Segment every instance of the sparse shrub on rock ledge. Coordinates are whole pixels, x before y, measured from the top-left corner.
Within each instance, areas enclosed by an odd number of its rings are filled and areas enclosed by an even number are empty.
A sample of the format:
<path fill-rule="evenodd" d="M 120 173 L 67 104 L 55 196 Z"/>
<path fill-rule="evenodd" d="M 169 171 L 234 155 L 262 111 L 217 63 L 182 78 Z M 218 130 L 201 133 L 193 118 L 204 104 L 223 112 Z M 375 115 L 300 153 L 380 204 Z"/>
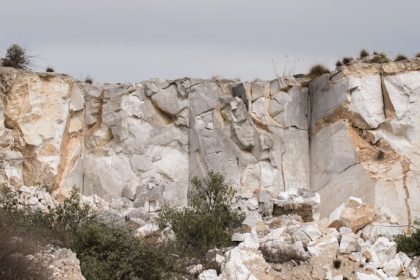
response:
<path fill-rule="evenodd" d="M 420 52 L 415 55 L 416 58 L 420 58 Z"/>
<path fill-rule="evenodd" d="M 373 57 L 370 61 L 370 63 L 380 63 L 378 64 L 384 63 L 388 63 L 390 61 L 388 57 L 384 53 L 380 53 L 374 52 L 374 56 Z"/>
<path fill-rule="evenodd" d="M 403 61 L 409 59 L 407 57 L 401 54 L 397 55 L 395 59 L 393 60 L 397 62 L 398 61 Z"/>
<path fill-rule="evenodd" d="M 26 50 L 17 44 L 13 44 L 7 49 L 5 58 L 3 64 L 3 65 L 7 67 L 11 67 L 19 69 L 27 69 L 30 63 L 30 57 L 27 55 Z"/>
<path fill-rule="evenodd" d="M 46 70 L 46 72 L 55 72 L 55 70 L 51 67 L 47 67 Z"/>
<path fill-rule="evenodd" d="M 360 52 L 359 57 L 361 59 L 363 59 L 369 56 L 369 52 L 365 49 L 362 49 Z"/>
<path fill-rule="evenodd" d="M 315 78 L 324 74 L 326 74 L 330 73 L 330 71 L 325 65 L 321 64 L 316 64 L 311 67 L 309 72 L 307 76 L 311 78 Z"/>
<path fill-rule="evenodd" d="M 159 215 L 161 229 L 170 225 L 176 236 L 176 241 L 181 248 L 185 250 L 190 250 L 204 254 L 209 248 L 218 247 L 222 247 L 231 245 L 231 230 L 240 225 L 243 217 L 237 210 L 232 209 L 232 203 L 235 193 L 232 187 L 224 183 L 224 177 L 219 173 L 210 172 L 208 177 L 204 179 L 192 178 L 192 184 L 193 188 L 190 194 L 190 207 L 179 210 L 174 208 L 165 208 Z"/>
<path fill-rule="evenodd" d="M 337 66 L 335 67 L 341 67 L 343 65 L 341 61 L 339 60 L 338 60 L 335 65 Z"/>
<path fill-rule="evenodd" d="M 84 82 L 89 84 L 93 84 L 93 78 L 89 76 L 86 77 Z"/>
<path fill-rule="evenodd" d="M 353 60 L 353 58 L 351 57 L 344 57 L 342 61 L 343 64 L 345 65 L 349 65 Z"/>

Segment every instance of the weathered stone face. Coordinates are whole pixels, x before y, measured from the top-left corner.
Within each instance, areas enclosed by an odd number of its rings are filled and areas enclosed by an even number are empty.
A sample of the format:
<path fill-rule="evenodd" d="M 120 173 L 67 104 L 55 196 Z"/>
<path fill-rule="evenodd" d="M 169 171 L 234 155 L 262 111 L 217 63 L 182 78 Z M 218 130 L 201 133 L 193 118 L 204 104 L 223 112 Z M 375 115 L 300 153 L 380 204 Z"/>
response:
<path fill-rule="evenodd" d="M 388 207 L 402 224 L 420 215 L 420 157 L 417 151 L 420 146 L 420 110 L 417 110 L 420 91 L 420 61 L 381 64 L 354 64 L 334 73 L 317 78 L 306 86 L 289 77 L 268 82 L 260 81 L 242 83 L 231 80 L 199 80 L 186 78 L 172 81 L 151 80 L 132 84 L 89 85 L 55 73 L 39 74 L 0 67 L 0 179 L 15 186 L 47 184 L 64 195 L 73 185 L 79 187 L 85 195 L 96 194 L 107 199 L 124 197 L 151 212 L 157 211 L 165 204 L 186 206 L 190 179 L 194 176 L 204 176 L 210 171 L 220 171 L 225 177 L 227 182 L 235 186 L 242 198 L 249 199 L 248 208 L 264 204 L 268 209 L 279 192 L 306 188 L 319 192 L 323 202 L 318 209 L 324 217 L 352 195 L 377 207 Z"/>
<path fill-rule="evenodd" d="M 308 90 L 297 84 L 281 92 L 267 82 L 241 84 L 237 81 L 195 80 L 185 79 L 173 81 L 153 80 L 135 84 L 108 84 L 97 86 L 82 83 L 53 73 L 48 76 L 9 69 L 2 74 L 3 83 L 1 109 L 2 154 L 6 160 L 16 156 L 17 161 L 4 161 L 5 170 L 1 175 L 2 180 L 15 183 L 16 187 L 21 185 L 48 184 L 64 194 L 73 186 L 77 186 L 86 195 L 95 194 L 108 199 L 123 197 L 133 200 L 136 207 L 143 207 L 152 212 L 159 210 L 164 204 L 186 206 L 190 179 L 194 176 L 204 176 L 210 171 L 221 171 L 228 182 L 236 186 L 240 195 L 245 198 L 259 197 L 262 191 L 265 203 L 281 191 L 309 186 L 308 105 Z M 280 106 L 274 96 L 284 95 L 286 99 Z M 277 111 L 269 113 L 274 105 Z M 241 95 L 234 91 L 240 87 Z"/>

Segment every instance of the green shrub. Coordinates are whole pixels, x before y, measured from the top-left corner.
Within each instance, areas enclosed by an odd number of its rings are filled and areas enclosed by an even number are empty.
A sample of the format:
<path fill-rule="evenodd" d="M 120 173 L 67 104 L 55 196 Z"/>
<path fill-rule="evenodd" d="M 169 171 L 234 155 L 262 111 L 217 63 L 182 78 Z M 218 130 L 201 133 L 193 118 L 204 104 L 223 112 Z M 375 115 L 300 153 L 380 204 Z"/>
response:
<path fill-rule="evenodd" d="M 64 200 L 63 204 L 59 205 L 51 211 L 50 211 L 49 215 L 53 226 L 54 227 L 60 230 L 69 231 L 73 233 L 87 224 L 91 223 L 96 220 L 96 215 L 89 206 L 80 202 L 80 194 L 78 190 L 74 188 L 71 193 L 69 197 Z"/>
<path fill-rule="evenodd" d="M 395 61 L 400 61 L 407 60 L 407 57 L 401 54 L 399 54 L 399 56 L 398 54 L 394 60 Z"/>
<path fill-rule="evenodd" d="M 363 49 L 361 50 L 359 55 L 360 59 L 363 59 L 369 56 L 369 52 L 365 49 Z"/>
<path fill-rule="evenodd" d="M 335 269 L 339 269 L 341 266 L 341 260 L 337 259 L 336 258 L 333 262 L 333 265 Z"/>
<path fill-rule="evenodd" d="M 420 256 L 420 229 L 415 229 L 415 231 L 410 235 L 404 234 L 396 236 L 395 240 L 397 244 L 397 250 L 409 254 L 409 255 Z M 418 220 L 415 224 L 419 224 Z"/>
<path fill-rule="evenodd" d="M 93 84 L 93 79 L 89 76 L 86 77 L 84 82 L 89 84 Z"/>
<path fill-rule="evenodd" d="M 24 207 L 18 206 L 16 193 L 4 188 L 0 196 L 1 209 L 13 222 L 21 236 L 36 235 L 46 244 L 51 243 L 72 249 L 77 255 L 80 261 L 82 272 L 86 279 L 170 279 L 176 276 L 165 252 L 137 238 L 129 228 L 107 224 L 99 220 L 90 207 L 81 203 L 79 193 L 75 188 L 71 193 L 70 197 L 65 199 L 63 204 L 49 210 L 49 212 L 35 211 Z"/>
<path fill-rule="evenodd" d="M 82 272 L 86 279 L 152 279 L 166 279 L 170 276 L 172 267 L 164 254 L 159 250 L 144 243 L 131 232 L 128 228 L 111 226 L 96 222 L 85 225 L 77 231 L 72 249 L 76 252 L 80 260 Z"/>
<path fill-rule="evenodd" d="M 345 65 L 349 65 L 353 60 L 353 58 L 349 57 L 345 57 L 342 59 L 342 63 Z"/>
<path fill-rule="evenodd" d="M 232 229 L 240 225 L 243 218 L 242 214 L 237 211 L 232 209 L 232 203 L 235 193 L 233 188 L 224 183 L 223 174 L 210 172 L 208 177 L 204 179 L 193 178 L 191 182 L 193 187 L 190 193 L 190 207 L 179 210 L 174 208 L 164 208 L 159 215 L 159 220 L 161 228 L 171 225 L 176 237 L 176 241 L 181 248 L 185 250 L 191 250 L 200 254 L 205 252 L 212 247 L 222 247 L 231 245 L 230 237 L 232 233 Z"/>
<path fill-rule="evenodd" d="M 375 53 L 377 54 L 373 53 L 376 54 L 373 57 L 370 61 L 370 63 L 377 63 L 381 64 L 383 63 L 387 63 L 389 62 L 389 58 L 385 55 L 387 54 L 381 53 Z"/>
<path fill-rule="evenodd" d="M 326 74 L 330 73 L 330 71 L 327 67 L 322 64 L 316 64 L 311 67 L 309 72 L 308 75 L 309 77 L 314 78 L 320 76 L 324 74 Z"/>
<path fill-rule="evenodd" d="M 17 44 L 13 44 L 7 49 L 4 64 L 4 66 L 17 68 L 20 69 L 27 69 L 30 63 L 30 57 L 26 54 L 26 50 Z"/>

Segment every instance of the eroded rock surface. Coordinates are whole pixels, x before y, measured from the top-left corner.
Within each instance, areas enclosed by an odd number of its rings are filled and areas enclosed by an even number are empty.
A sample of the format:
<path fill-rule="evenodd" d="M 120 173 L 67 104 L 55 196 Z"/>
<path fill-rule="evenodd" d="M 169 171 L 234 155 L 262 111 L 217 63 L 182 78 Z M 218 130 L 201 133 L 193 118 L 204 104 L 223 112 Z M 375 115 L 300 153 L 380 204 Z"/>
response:
<path fill-rule="evenodd" d="M 7 182 L 17 188 L 23 185 L 46 185 L 55 190 L 55 196 L 66 195 L 73 186 L 79 187 L 84 195 L 97 195 L 108 200 L 121 197 L 134 201 L 134 206 L 143 208 L 149 212 L 156 212 L 165 204 L 180 206 L 186 205 L 189 182 L 193 176 L 204 176 L 210 171 L 222 172 L 227 182 L 235 186 L 243 199 L 257 199 L 256 204 L 267 203 L 281 191 L 298 188 L 309 188 L 309 144 L 308 140 L 309 114 L 308 90 L 292 80 L 286 88 L 280 88 L 276 83 L 259 81 L 246 83 L 230 80 L 195 80 L 187 78 L 173 81 L 152 80 L 134 84 L 115 84 L 93 85 L 83 83 L 55 73 L 43 74 L 1 68 L 0 134 L 0 157 L 3 167 L 0 172 L 0 181 Z M 232 89 L 243 88 L 240 94 Z"/>
<path fill-rule="evenodd" d="M 320 216 L 326 217 L 338 206 L 352 196 L 359 197 L 374 207 L 384 207 L 394 214 L 400 224 L 408 224 L 420 215 L 420 158 L 417 151 L 420 146 L 420 112 L 417 108 L 420 91 L 420 59 L 380 64 L 355 63 L 313 80 L 307 85 L 289 77 L 270 81 L 240 82 L 236 80 L 200 80 L 186 78 L 172 81 L 152 80 L 130 84 L 91 85 L 54 73 L 34 73 L 1 67 L 0 75 L 0 180 L 16 187 L 46 185 L 55 191 L 55 197 L 65 196 L 73 186 L 79 187 L 84 195 L 96 195 L 105 199 L 126 198 L 135 206 L 153 214 L 164 205 L 186 206 L 190 179 L 194 176 L 204 176 L 210 171 L 221 171 L 228 182 L 237 188 L 243 208 L 249 210 L 273 209 L 273 199 L 282 191 L 295 191 L 300 188 L 313 190 L 320 194 L 323 202 L 319 207 Z"/>

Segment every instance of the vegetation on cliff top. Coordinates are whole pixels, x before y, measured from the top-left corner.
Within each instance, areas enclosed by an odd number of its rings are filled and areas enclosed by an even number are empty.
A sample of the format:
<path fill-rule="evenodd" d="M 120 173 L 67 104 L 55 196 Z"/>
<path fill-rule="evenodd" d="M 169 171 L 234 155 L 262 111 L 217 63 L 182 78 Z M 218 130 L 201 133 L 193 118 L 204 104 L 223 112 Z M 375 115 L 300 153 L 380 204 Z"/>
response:
<path fill-rule="evenodd" d="M 363 59 L 369 56 L 369 52 L 365 49 L 362 49 L 359 54 L 359 58 L 362 59 Z"/>
<path fill-rule="evenodd" d="M 25 49 L 19 45 L 17 44 L 13 44 L 7 49 L 5 59 L 3 65 L 9 67 L 13 67 L 19 69 L 27 69 L 29 66 L 30 62 L 30 58 L 27 54 Z"/>
<path fill-rule="evenodd" d="M 316 64 L 311 67 L 307 76 L 311 78 L 315 78 L 324 74 L 326 74 L 330 73 L 330 71 L 325 65 L 321 64 Z"/>

